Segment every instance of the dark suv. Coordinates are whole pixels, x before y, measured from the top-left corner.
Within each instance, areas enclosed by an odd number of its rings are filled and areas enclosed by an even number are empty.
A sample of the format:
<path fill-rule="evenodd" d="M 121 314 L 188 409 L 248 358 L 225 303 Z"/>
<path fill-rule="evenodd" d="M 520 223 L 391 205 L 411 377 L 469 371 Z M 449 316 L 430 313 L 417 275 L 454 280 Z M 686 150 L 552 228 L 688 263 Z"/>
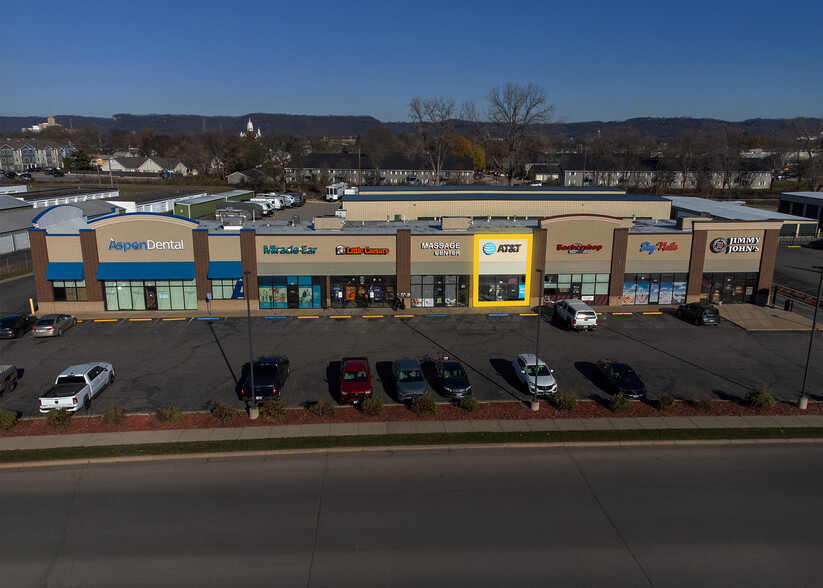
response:
<path fill-rule="evenodd" d="M 240 390 L 240 400 L 261 404 L 269 399 L 280 399 L 282 388 L 290 372 L 289 359 L 285 356 L 261 357 L 253 363 L 254 376 L 254 393 L 251 392 L 251 373 L 247 371 Z"/>
<path fill-rule="evenodd" d="M 697 325 L 719 324 L 720 320 L 719 310 L 710 303 L 702 302 L 696 303 L 680 304 L 676 312 L 677 316 L 687 321 L 692 322 Z"/>

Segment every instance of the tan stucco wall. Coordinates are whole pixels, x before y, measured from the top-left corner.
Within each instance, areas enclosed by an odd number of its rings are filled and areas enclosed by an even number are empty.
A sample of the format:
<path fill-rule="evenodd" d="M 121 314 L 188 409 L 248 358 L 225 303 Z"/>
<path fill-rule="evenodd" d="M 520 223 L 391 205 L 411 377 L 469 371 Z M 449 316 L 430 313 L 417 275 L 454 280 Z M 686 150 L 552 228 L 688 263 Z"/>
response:
<path fill-rule="evenodd" d="M 194 259 L 192 230 L 196 227 L 196 224 L 175 218 L 161 215 L 146 215 L 134 214 L 109 218 L 90 224 L 90 228 L 95 230 L 100 263 L 115 262 L 190 262 Z M 110 249 L 111 240 L 118 242 L 140 243 L 150 240 L 157 242 L 182 242 L 182 249 L 154 249 L 126 250 Z"/>
<path fill-rule="evenodd" d="M 662 234 L 658 233 L 650 234 L 629 234 L 626 256 L 626 272 L 636 273 L 640 272 L 653 273 L 688 272 L 692 238 L 691 234 L 683 233 Z"/>
<path fill-rule="evenodd" d="M 259 275 L 384 275 L 395 273 L 396 264 L 396 235 L 370 235 L 354 236 L 350 235 L 286 236 L 258 235 L 256 239 L 257 267 Z M 337 254 L 337 247 L 387 249 L 387 254 Z M 292 246 L 301 253 L 265 253 L 265 247 L 287 248 Z M 303 252 L 303 247 L 314 248 L 314 253 Z"/>
<path fill-rule="evenodd" d="M 55 236 L 50 236 L 46 235 L 46 242 L 49 262 L 80 262 L 83 260 L 80 240 L 79 235 Z"/>
<path fill-rule="evenodd" d="M 239 235 L 210 235 L 208 239 L 209 251 L 209 261 L 241 261 L 241 256 L 240 239 Z"/>

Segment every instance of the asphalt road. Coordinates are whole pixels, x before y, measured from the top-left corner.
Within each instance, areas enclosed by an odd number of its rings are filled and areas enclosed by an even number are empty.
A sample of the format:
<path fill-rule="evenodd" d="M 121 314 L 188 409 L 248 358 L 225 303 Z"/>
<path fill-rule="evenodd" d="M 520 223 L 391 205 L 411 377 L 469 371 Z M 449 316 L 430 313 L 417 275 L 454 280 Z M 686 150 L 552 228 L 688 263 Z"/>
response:
<path fill-rule="evenodd" d="M 82 322 L 59 338 L 24 338 L 0 341 L 2 363 L 14 363 L 23 373 L 16 390 L 0 398 L 0 407 L 19 411 L 25 416 L 37 414 L 37 398 L 68 365 L 100 360 L 112 362 L 117 370 L 117 383 L 102 392 L 91 406 L 95 414 L 117 405 L 133 412 L 153 411 L 165 405 L 185 410 L 201 410 L 220 400 L 242 407 L 236 396 L 236 381 L 249 357 L 246 318 L 229 318 L 212 323 L 198 320 L 127 322 Z M 748 332 L 724 320 L 719 326 L 696 327 L 669 315 L 605 316 L 596 332 L 568 332 L 549 322 L 541 323 L 540 355 L 555 371 L 559 389 L 576 393 L 579 399 L 603 399 L 608 396 L 595 374 L 594 363 L 605 356 L 631 363 L 647 385 L 651 400 L 664 393 L 683 399 L 695 399 L 706 396 L 723 399 L 740 398 L 753 389 L 768 386 L 778 399 L 793 400 L 800 390 L 809 334 L 801 332 Z M 291 360 L 291 373 L 282 397 L 291 406 L 336 396 L 340 359 L 350 355 L 366 355 L 374 365 L 376 396 L 388 403 L 393 402 L 394 389 L 391 383 L 391 363 L 396 357 L 432 355 L 444 351 L 465 363 L 478 400 L 507 400 L 527 398 L 514 379 L 511 361 L 517 354 L 533 352 L 536 317 L 471 315 L 437 317 L 362 319 L 269 319 L 252 317 L 254 356 L 282 354 Z M 823 367 L 818 346 L 812 362 L 807 388 L 813 400 L 823 400 Z"/>
<path fill-rule="evenodd" d="M 820 269 L 813 269 L 823 267 L 823 250 L 817 250 L 806 247 L 793 248 L 779 247 L 777 257 L 774 278 L 774 282 L 783 286 L 816 296 L 820 277 Z"/>
<path fill-rule="evenodd" d="M 310 587 L 529 586 L 687 587 L 702 586 L 819 586 L 823 571 L 821 528 L 823 509 L 815 508 L 823 482 L 823 453 L 813 444 L 773 445 L 749 444 L 733 446 L 465 449 L 359 452 L 36 468 L 3 471 L 4 533 L 0 534 L 0 566 L 7 586 L 306 586 Z"/>

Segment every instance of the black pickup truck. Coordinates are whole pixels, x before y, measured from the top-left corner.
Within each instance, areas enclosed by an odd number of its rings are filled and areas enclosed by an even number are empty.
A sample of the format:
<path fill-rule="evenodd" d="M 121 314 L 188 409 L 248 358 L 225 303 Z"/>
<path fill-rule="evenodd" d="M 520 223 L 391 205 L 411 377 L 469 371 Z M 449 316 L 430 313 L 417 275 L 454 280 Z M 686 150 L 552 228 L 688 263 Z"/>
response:
<path fill-rule="evenodd" d="M 269 399 L 280 399 L 281 391 L 290 371 L 289 360 L 284 356 L 274 356 L 272 357 L 262 357 L 254 361 L 253 368 L 254 372 L 254 394 L 251 393 L 251 370 L 247 370 L 240 391 L 240 399 L 261 404 Z"/>

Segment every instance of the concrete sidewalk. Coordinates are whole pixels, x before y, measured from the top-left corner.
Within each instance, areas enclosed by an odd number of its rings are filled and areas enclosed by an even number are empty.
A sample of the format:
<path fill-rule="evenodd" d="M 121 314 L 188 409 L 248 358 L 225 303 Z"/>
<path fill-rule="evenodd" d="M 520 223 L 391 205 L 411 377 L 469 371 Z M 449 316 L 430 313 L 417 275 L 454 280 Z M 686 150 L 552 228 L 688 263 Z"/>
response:
<path fill-rule="evenodd" d="M 532 432 L 690 429 L 743 428 L 784 428 L 823 427 L 823 415 L 800 415 L 796 416 L 752 416 L 730 417 L 715 416 L 573 419 L 489 420 L 390 422 L 260 426 L 248 427 L 169 430 L 10 437 L 0 439 L 0 451 L 165 443 L 304 437 L 477 432 Z"/>

